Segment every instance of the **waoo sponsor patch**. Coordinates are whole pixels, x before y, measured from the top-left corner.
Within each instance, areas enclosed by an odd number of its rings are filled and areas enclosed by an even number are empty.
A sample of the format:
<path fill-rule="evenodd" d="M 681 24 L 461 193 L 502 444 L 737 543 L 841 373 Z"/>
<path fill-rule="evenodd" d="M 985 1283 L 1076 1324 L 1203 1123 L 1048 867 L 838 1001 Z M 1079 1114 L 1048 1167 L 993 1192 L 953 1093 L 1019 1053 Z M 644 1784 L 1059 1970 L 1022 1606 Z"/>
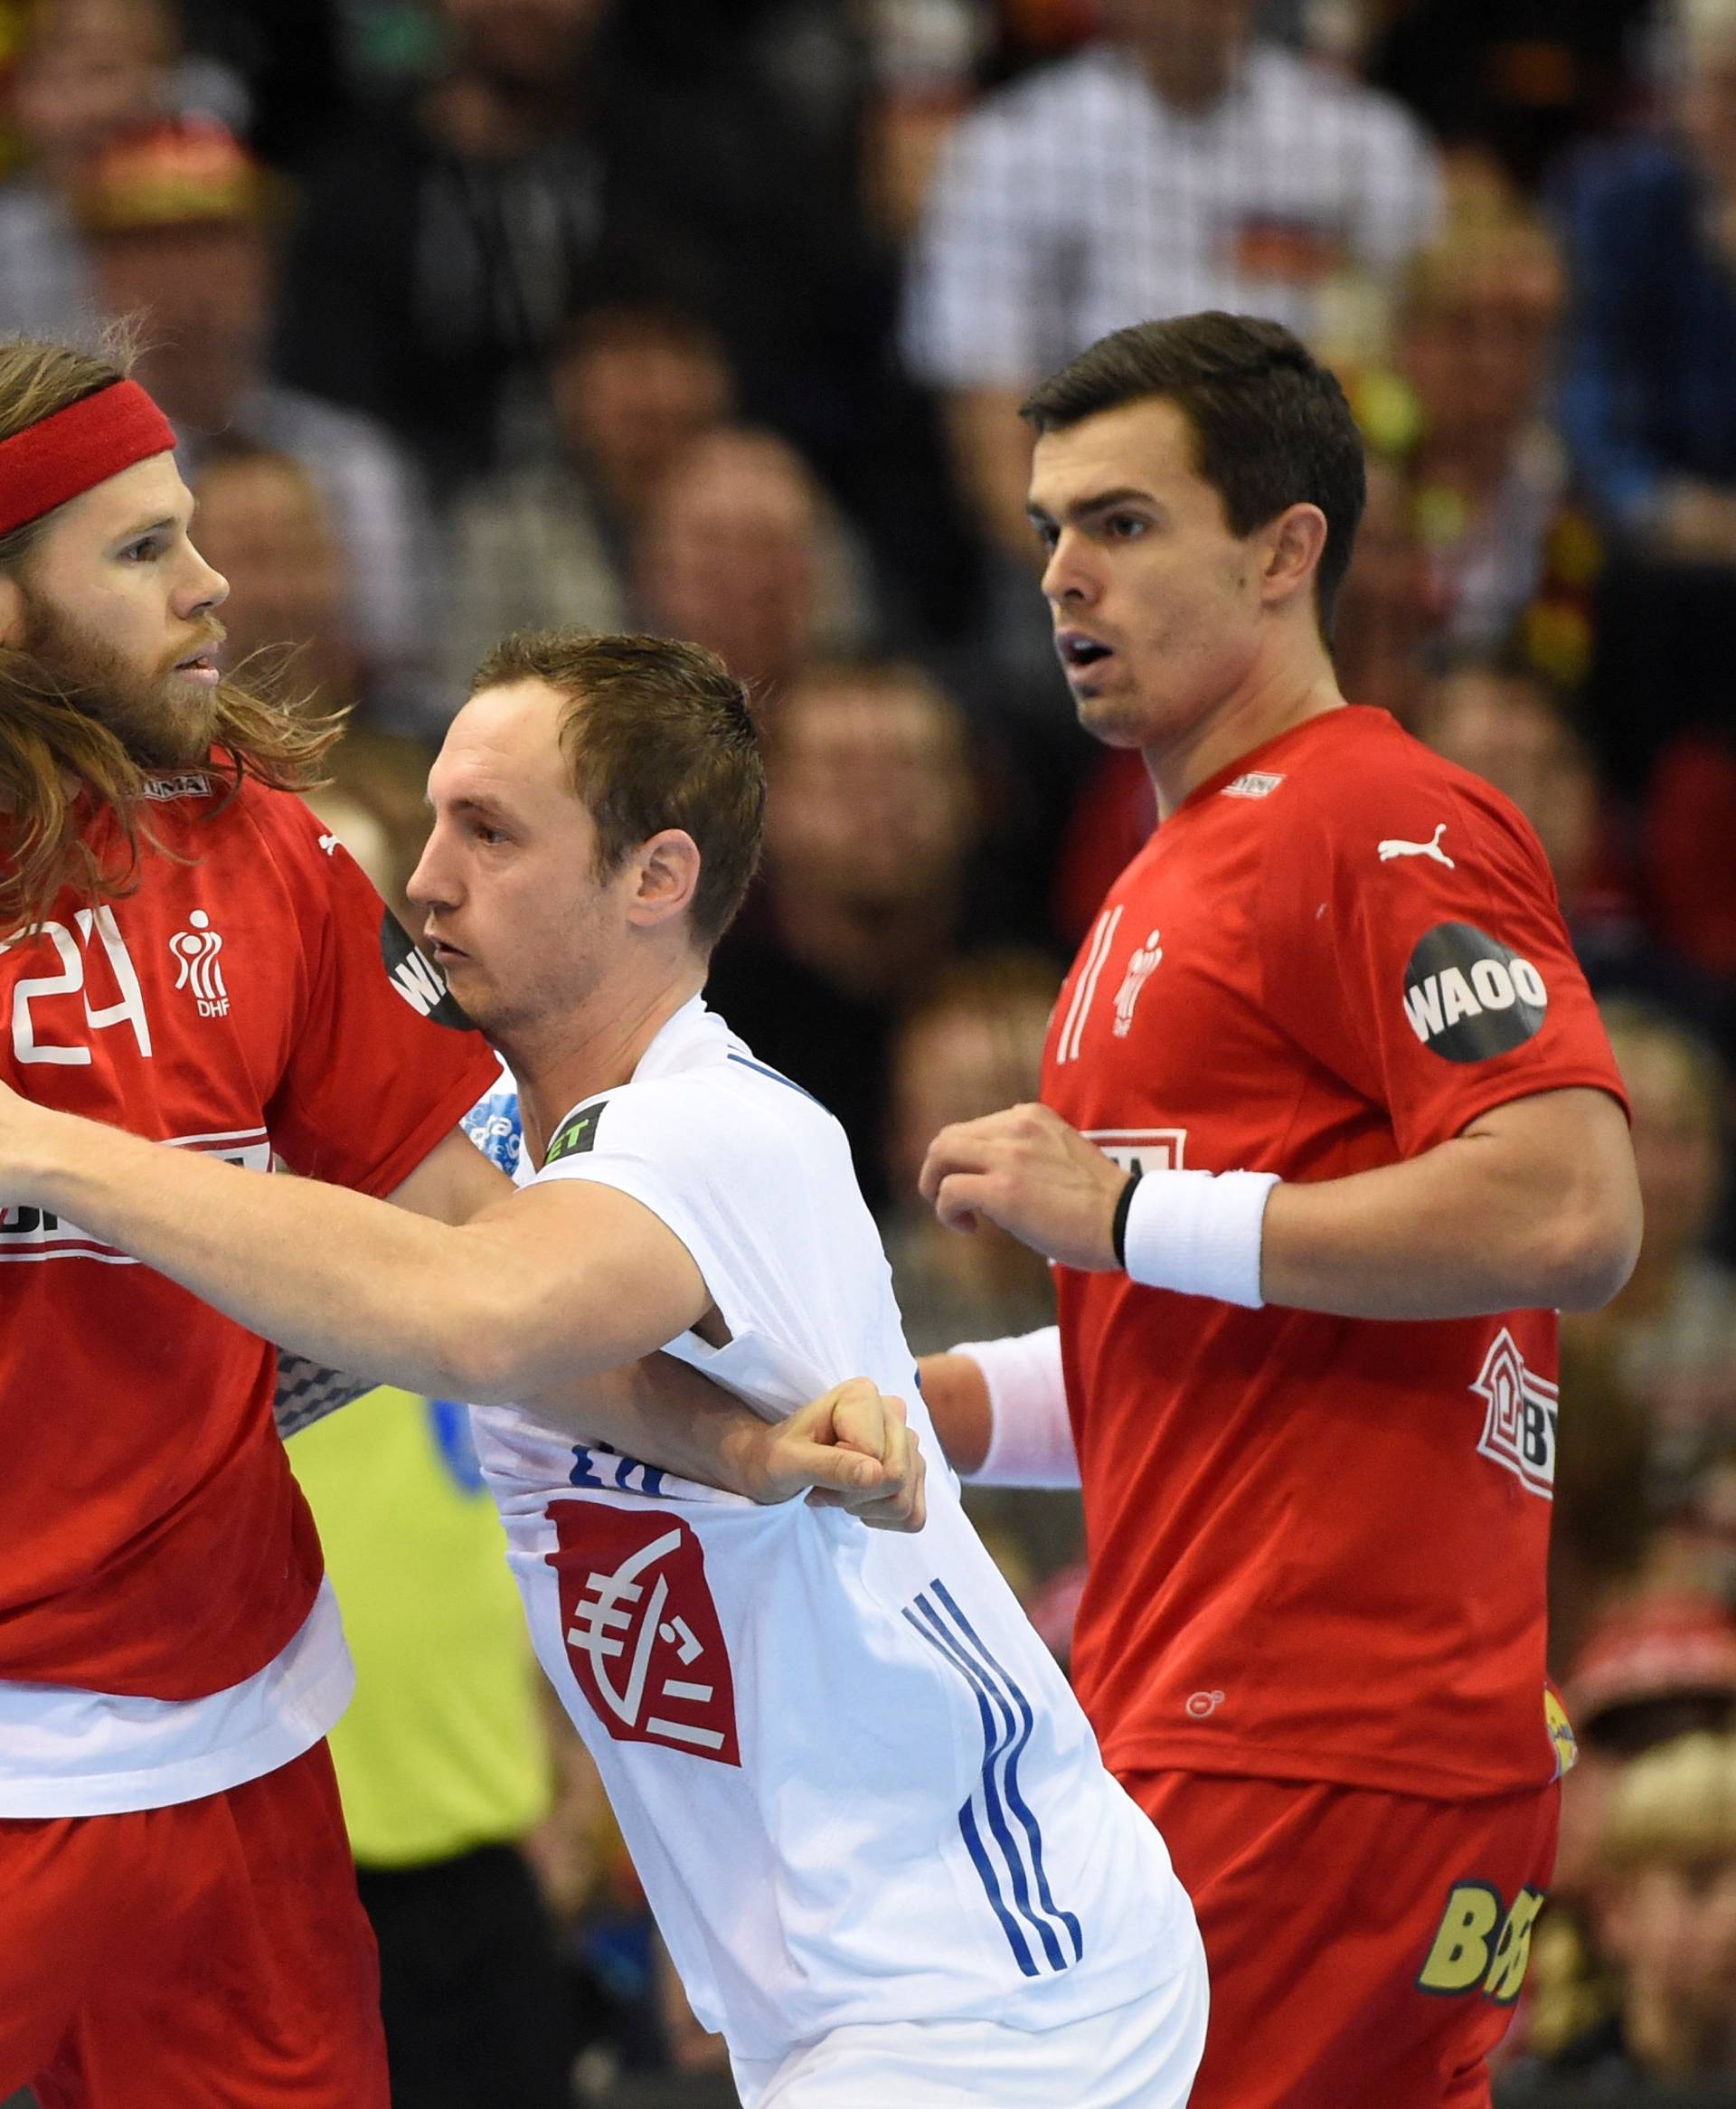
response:
<path fill-rule="evenodd" d="M 1447 922 L 1427 932 L 1413 950 L 1404 975 L 1404 1005 L 1410 1025 L 1425 1048 L 1445 1059 L 1463 1064 L 1483 1061 L 1514 1050 L 1533 1036 L 1542 1026 L 1549 1001 L 1546 987 L 1535 966 L 1475 925 Z"/>

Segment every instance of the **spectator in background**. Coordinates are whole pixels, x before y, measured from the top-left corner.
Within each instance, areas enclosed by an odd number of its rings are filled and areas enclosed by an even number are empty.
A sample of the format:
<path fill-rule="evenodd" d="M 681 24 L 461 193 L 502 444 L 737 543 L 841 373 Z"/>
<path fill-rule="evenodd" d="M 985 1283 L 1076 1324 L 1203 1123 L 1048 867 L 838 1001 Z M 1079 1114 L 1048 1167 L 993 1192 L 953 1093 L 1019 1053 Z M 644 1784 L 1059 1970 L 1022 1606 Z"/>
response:
<path fill-rule="evenodd" d="M 1527 2033 L 1532 2056 L 1515 2070 L 1510 2085 L 1514 2102 L 1529 2100 L 1533 2083 L 1585 2076 L 1608 2048 L 1620 1995 L 1617 1957 L 1604 1921 L 1609 1876 L 1606 1848 L 1610 1816 L 1630 1767 L 1685 1735 L 1736 1727 L 1736 1617 L 1718 1600 L 1700 1594 L 1644 1594 L 1606 1609 L 1585 1638 L 1565 1685 L 1565 1699 L 1579 1736 L 1579 1758 L 1563 1780 L 1561 1836 L 1549 1903 L 1535 1935 Z"/>
<path fill-rule="evenodd" d="M 741 922 L 725 937 L 713 960 L 709 998 L 762 1058 L 814 1093 L 841 1121 L 852 1142 L 858 1178 L 874 1208 L 886 1203 L 884 1126 L 892 1034 L 909 994 L 942 969 L 958 951 L 968 930 L 970 856 L 978 838 L 981 812 L 965 723 L 948 696 L 914 666 L 870 662 L 813 665 L 781 697 L 767 729 L 769 798 L 763 875 Z"/>
<path fill-rule="evenodd" d="M 1736 342 L 1736 0 L 1677 0 L 1671 15 L 1681 62 L 1666 132 L 1592 146 L 1568 172 L 1560 200 L 1571 264 L 1571 298 L 1561 415 L 1580 477 L 1616 539 L 1599 610 L 1599 647 L 1588 698 L 1596 742 L 1616 780 L 1643 798 L 1659 754 L 1685 733 L 1699 742 L 1656 794 L 1648 825 L 1652 887 L 1664 935 L 1712 971 L 1736 971 L 1736 754 L 1729 739 L 1729 700 L 1736 673 L 1728 610 L 1736 568 L 1736 398 L 1729 384 Z"/>
<path fill-rule="evenodd" d="M 968 1239 L 944 1231 L 919 1196 L 916 1179 L 929 1145 L 942 1127 L 1037 1097 L 1044 1036 L 1061 978 L 1055 960 L 1041 953 L 1008 949 L 970 954 L 946 966 L 917 993 L 896 1025 L 892 1043 L 884 1145 L 889 1200 L 880 1222 L 907 1338 L 916 1354 L 943 1351 L 960 1340 L 1028 1332 L 1055 1322 L 1054 1292 L 1048 1263 L 986 1219 Z M 1052 1652 L 1065 1663 L 1070 1648 L 1071 1596 L 1051 1584 L 1083 1548 L 1083 1522 L 1076 1491 L 972 1487 L 964 1493 L 967 1510 Z"/>
<path fill-rule="evenodd" d="M 369 663 L 376 714 L 403 729 L 437 730 L 446 718 L 429 690 L 426 619 L 436 596 L 425 503 L 411 468 L 382 430 L 363 417 L 270 379 L 263 364 L 273 291 L 278 200 L 269 177 L 223 126 L 184 120 L 117 137 L 88 166 L 78 187 L 78 210 L 103 305 L 110 313 L 138 317 L 146 337 L 138 374 L 175 425 L 182 472 L 196 482 L 208 450 L 220 440 L 241 440 L 291 456 L 312 475 L 342 536 L 350 626 Z"/>
<path fill-rule="evenodd" d="M 0 334 L 57 339 L 90 332 L 99 309 L 69 199 L 84 163 L 113 137 L 163 115 L 170 106 L 178 25 L 168 0 L 37 0 L 24 14 L 24 37 L 8 85 L 5 112 L 28 156 L 26 167 L 0 187 Z"/>
<path fill-rule="evenodd" d="M 1680 1493 L 1710 1449 L 1736 1438 L 1736 1279 L 1705 1247 L 1727 1170 L 1724 1129 L 1730 1105 L 1728 1079 L 1712 1048 L 1667 1015 L 1630 1002 L 1610 1001 L 1602 1006 L 1604 1021 L 1630 1098 L 1634 1149 L 1646 1216 L 1638 1262 L 1626 1286 L 1602 1312 L 1564 1319 L 1563 1332 L 1604 1344 L 1628 1390 L 1644 1405 L 1654 1425 L 1661 1493 Z"/>
<path fill-rule="evenodd" d="M 793 448 L 769 433 L 726 427 L 699 438 L 672 461 L 640 511 L 633 552 L 630 601 L 639 626 L 656 634 L 696 642 L 717 653 L 750 688 L 761 707 L 775 713 L 786 690 L 819 655 L 857 649 L 875 627 L 867 609 L 864 576 L 815 476 Z"/>
<path fill-rule="evenodd" d="M 1579 2087 L 1582 2098 L 1618 2097 L 1635 2103 L 1680 2099 L 1675 2089 L 1704 2089 L 1709 2097 L 1736 2085 L 1736 1735 L 1700 1733 L 1658 1747 L 1634 1760 L 1614 1788 L 1600 1846 L 1603 1881 L 1598 1914 L 1602 1947 L 1618 1967 L 1618 2010 L 1550 2060 L 1551 2076 Z"/>
<path fill-rule="evenodd" d="M 596 257 L 601 232 L 601 174 L 587 98 L 594 43 L 613 0 L 543 0 L 528 7 L 494 0 L 436 0 L 448 50 L 443 71 L 411 96 L 358 111 L 308 173 L 305 205 L 288 256 L 278 364 L 290 381 L 387 422 L 444 489 L 496 465 L 507 427 L 529 423 L 536 385 Z"/>
<path fill-rule="evenodd" d="M 1578 958 L 1598 995 L 1630 994 L 1679 1015 L 1720 1041 L 1729 1028 L 1728 1006 L 1713 983 L 1667 948 L 1642 917 L 1614 815 L 1606 809 L 1590 751 L 1561 689 L 1520 651 L 1487 657 L 1466 657 L 1428 684 L 1416 728 L 1429 745 L 1495 785 L 1518 806 L 1536 832 L 1547 856 Z"/>
<path fill-rule="evenodd" d="M 552 387 L 557 448 L 481 479 L 459 500 L 453 526 L 453 589 L 448 605 L 448 686 L 459 694 L 485 651 L 510 630 L 574 625 L 605 631 L 624 627 L 626 572 L 641 521 L 667 468 L 699 437 L 724 421 L 733 409 L 734 380 L 715 333 L 678 308 L 628 302 L 592 309 L 571 323 L 553 362 Z"/>
<path fill-rule="evenodd" d="M 1401 282 L 1395 321 L 1393 370 L 1400 389 L 1383 415 L 1363 416 L 1370 443 L 1401 466 L 1412 519 L 1427 553 L 1444 640 L 1455 649 L 1493 652 L 1523 629 L 1527 644 L 1560 677 L 1582 680 L 1590 657 L 1589 602 L 1601 547 L 1589 518 L 1570 505 L 1567 451 L 1544 414 L 1564 291 L 1563 264 L 1547 226 L 1483 174 L 1460 185 L 1448 227 L 1411 262 Z M 1354 392 L 1364 411 L 1372 393 L 1366 383 Z"/>
<path fill-rule="evenodd" d="M 946 967 L 913 1000 L 896 1027 L 890 1063 L 890 1103 L 886 1121 L 887 1181 L 892 1200 L 882 1225 L 907 1336 L 916 1355 L 943 1351 L 958 1339 L 1028 1332 L 1053 1322 L 1053 1291 L 1047 1263 L 996 1226 L 985 1221 L 973 1237 L 961 1238 L 944 1230 L 917 1193 L 917 1178 L 929 1145 L 942 1128 L 1037 1096 L 1044 1037 L 1061 979 L 1055 962 L 1043 954 L 1008 950 L 976 954 Z"/>
<path fill-rule="evenodd" d="M 948 140 L 912 260 L 903 333 L 907 363 L 917 378 L 945 394 L 956 473 L 991 539 L 1028 573 L 1038 556 L 1024 509 L 1031 441 L 1014 411 L 1034 382 L 1104 333 L 1143 319 L 1213 307 L 1256 313 L 1309 330 L 1322 288 L 1346 270 L 1392 270 L 1426 238 L 1439 208 L 1435 159 L 1419 128 L 1395 103 L 1252 34 L 1253 0 L 1106 0 L 1100 41 L 988 98 Z"/>
<path fill-rule="evenodd" d="M 1356 544 L 1334 615 L 1331 656 L 1342 691 L 1359 704 L 1388 711 L 1408 728 L 1413 730 L 1424 691 L 1429 651 L 1439 640 L 1445 610 L 1402 473 L 1388 462 L 1369 459 L 1366 478 L 1367 498 Z"/>
<path fill-rule="evenodd" d="M 380 723 L 377 686 L 355 635 L 350 582 L 354 568 L 313 475 L 296 459 L 265 449 L 231 441 L 212 448 L 193 484 L 203 536 L 222 554 L 212 560 L 232 582 L 227 650 L 238 661 L 258 653 L 282 658 L 280 678 L 310 714 L 353 711 L 341 740 L 326 759 L 329 783 L 307 796 L 316 812 L 356 856 L 407 928 L 420 928 L 404 891 L 427 828 L 425 789 L 431 748 Z"/>

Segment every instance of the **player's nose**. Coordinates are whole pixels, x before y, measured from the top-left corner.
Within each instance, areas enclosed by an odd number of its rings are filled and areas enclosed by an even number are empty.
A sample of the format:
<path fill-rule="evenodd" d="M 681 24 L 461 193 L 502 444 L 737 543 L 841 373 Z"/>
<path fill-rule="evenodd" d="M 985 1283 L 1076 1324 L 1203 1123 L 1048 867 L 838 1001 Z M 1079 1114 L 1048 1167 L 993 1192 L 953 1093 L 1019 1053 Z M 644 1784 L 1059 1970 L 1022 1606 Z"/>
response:
<path fill-rule="evenodd" d="M 1042 576 L 1042 591 L 1054 606 L 1088 604 L 1096 591 L 1087 553 L 1078 538 L 1064 528 L 1049 556 Z"/>

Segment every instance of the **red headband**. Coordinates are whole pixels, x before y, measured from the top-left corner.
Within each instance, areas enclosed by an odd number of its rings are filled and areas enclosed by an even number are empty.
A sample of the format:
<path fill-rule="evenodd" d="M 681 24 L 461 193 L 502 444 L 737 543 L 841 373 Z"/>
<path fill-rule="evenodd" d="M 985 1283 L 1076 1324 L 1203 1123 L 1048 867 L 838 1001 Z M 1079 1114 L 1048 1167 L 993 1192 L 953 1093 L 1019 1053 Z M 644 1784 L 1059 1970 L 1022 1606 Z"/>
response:
<path fill-rule="evenodd" d="M 33 521 L 141 460 L 175 448 L 174 428 L 144 388 L 128 379 L 108 385 L 0 443 L 0 536 Z"/>

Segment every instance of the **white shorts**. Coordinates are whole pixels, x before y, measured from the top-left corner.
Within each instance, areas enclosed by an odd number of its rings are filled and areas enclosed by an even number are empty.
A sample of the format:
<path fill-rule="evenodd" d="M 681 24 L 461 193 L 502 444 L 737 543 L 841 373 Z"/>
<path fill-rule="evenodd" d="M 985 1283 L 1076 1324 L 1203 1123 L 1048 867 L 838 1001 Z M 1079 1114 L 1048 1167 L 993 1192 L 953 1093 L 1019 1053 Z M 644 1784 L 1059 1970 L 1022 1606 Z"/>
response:
<path fill-rule="evenodd" d="M 732 2066 L 743 2109 L 1184 2109 L 1205 2042 L 1208 1997 L 1203 1952 L 1194 1960 L 1158 1990 L 1103 2013 L 1040 2032 L 979 2020 L 848 2025 L 774 2064 L 735 2059 Z"/>

